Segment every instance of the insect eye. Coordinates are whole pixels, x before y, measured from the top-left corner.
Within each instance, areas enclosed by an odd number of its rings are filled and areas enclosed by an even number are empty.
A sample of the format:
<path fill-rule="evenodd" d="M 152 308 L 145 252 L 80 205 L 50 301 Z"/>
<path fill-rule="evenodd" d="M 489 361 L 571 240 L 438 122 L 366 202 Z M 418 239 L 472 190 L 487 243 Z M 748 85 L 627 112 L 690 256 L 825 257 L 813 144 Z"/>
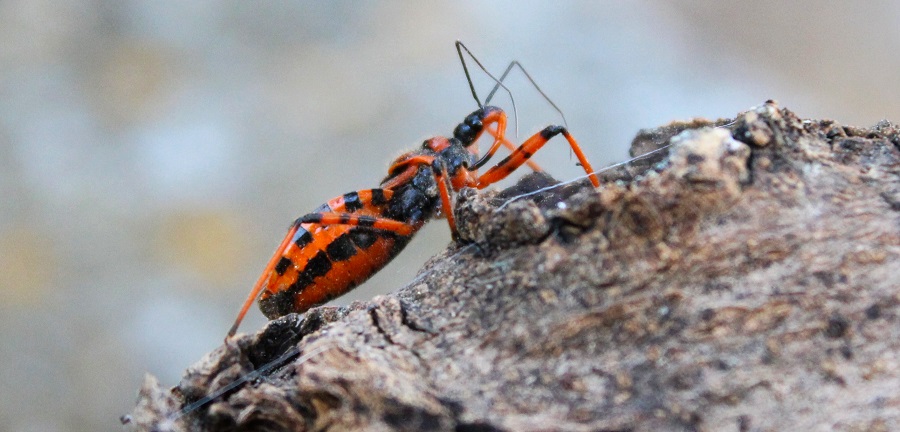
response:
<path fill-rule="evenodd" d="M 432 139 L 426 139 L 428 140 L 423 141 L 422 146 L 423 149 L 431 149 L 431 143 Z"/>

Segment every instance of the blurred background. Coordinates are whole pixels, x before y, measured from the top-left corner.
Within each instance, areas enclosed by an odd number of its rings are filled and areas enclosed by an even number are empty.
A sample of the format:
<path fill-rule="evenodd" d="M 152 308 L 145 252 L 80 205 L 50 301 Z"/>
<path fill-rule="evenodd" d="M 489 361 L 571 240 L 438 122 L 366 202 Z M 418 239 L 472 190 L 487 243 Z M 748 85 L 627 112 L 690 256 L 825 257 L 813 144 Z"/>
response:
<path fill-rule="evenodd" d="M 393 156 L 435 134 L 447 135 L 475 107 L 452 44 L 461 38 L 495 74 L 518 58 L 567 116 L 568 125 L 596 167 L 623 160 L 635 131 L 690 117 L 726 118 L 772 98 L 806 118 L 831 118 L 856 126 L 870 126 L 885 118 L 900 122 L 900 4 L 889 1 L 859 3 L 785 2 L 576 2 L 553 5 L 515 1 L 403 2 L 220 2 L 5 0 L 0 7 L 0 431 L 105 430 L 118 427 L 118 416 L 131 410 L 144 373 L 156 374 L 165 385 L 176 385 L 182 370 L 220 343 L 251 286 L 291 221 L 335 195 L 377 186 Z M 426 259 L 442 250 L 450 240 L 445 221 L 432 222 L 394 263 L 336 305 L 404 287 Z M 519 140 L 560 119 L 519 74 L 507 81 L 518 101 Z M 573 178 L 580 173 L 561 140 L 535 156 L 557 178 Z M 266 321 L 255 307 L 241 329 L 254 332 Z M 476 83 L 483 96 L 492 83 L 476 71 Z M 508 98 L 501 94 L 493 101 L 511 111 Z"/>

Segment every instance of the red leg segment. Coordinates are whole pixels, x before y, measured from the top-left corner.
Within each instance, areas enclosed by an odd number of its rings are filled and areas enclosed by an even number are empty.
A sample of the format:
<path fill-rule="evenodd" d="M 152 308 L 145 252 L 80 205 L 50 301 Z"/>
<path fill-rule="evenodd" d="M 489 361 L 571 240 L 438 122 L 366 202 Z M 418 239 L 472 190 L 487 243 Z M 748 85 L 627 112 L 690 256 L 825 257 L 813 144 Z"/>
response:
<path fill-rule="evenodd" d="M 344 213 L 312 213 L 299 218 L 295 223 L 296 227 L 301 224 L 308 223 L 323 225 L 336 225 L 363 226 L 393 232 L 403 236 L 409 236 L 417 227 L 404 222 L 386 218 L 373 216 Z"/>
<path fill-rule="evenodd" d="M 434 165 L 435 158 L 431 156 L 420 155 L 408 158 L 391 166 L 389 172 L 393 172 L 404 166 L 409 166 L 402 173 L 382 184 L 382 187 L 387 189 L 393 186 L 408 182 L 418 171 L 418 167 L 422 165 Z M 441 172 L 435 171 L 434 176 L 437 183 L 441 198 L 442 204 L 442 210 L 448 221 L 454 240 L 457 235 L 455 220 L 452 211 L 452 204 L 447 183 L 448 177 L 445 167 L 441 163 Z"/>
<path fill-rule="evenodd" d="M 507 139 L 495 129 L 486 128 L 488 133 L 497 138 L 501 139 L 502 145 L 511 151 L 516 151 L 516 145 Z M 535 172 L 543 172 L 543 170 L 538 164 L 533 161 L 529 159 L 525 163 Z"/>
<path fill-rule="evenodd" d="M 542 131 L 529 138 L 510 155 L 478 178 L 476 187 L 480 189 L 503 179 L 522 165 L 538 150 L 544 146 L 550 139 L 559 134 L 563 135 L 569 143 L 576 156 L 595 187 L 599 187 L 600 183 L 584 154 L 575 140 L 563 126 L 549 126 Z"/>

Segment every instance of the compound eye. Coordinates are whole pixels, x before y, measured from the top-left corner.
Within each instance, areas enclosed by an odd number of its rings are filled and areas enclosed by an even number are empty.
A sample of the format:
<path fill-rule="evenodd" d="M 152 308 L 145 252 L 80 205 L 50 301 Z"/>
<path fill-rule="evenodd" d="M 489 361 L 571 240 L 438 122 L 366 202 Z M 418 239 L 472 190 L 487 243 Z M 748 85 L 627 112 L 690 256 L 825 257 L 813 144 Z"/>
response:
<path fill-rule="evenodd" d="M 433 138 L 423 141 L 422 146 L 423 149 L 431 149 L 433 148 L 432 145 Z"/>

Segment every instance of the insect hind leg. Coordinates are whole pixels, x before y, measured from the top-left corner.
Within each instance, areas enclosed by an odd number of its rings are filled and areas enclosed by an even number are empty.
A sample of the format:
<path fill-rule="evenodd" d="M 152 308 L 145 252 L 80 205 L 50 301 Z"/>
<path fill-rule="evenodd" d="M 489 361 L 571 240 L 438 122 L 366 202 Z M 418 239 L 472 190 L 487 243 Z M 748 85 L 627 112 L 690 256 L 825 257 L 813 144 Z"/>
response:
<path fill-rule="evenodd" d="M 392 232 L 402 236 L 407 236 L 416 230 L 415 226 L 405 222 L 387 218 L 349 213 L 322 212 L 324 213 L 313 213 L 300 217 L 295 221 L 295 225 L 304 224 L 335 225 L 343 225 L 369 227 Z"/>

